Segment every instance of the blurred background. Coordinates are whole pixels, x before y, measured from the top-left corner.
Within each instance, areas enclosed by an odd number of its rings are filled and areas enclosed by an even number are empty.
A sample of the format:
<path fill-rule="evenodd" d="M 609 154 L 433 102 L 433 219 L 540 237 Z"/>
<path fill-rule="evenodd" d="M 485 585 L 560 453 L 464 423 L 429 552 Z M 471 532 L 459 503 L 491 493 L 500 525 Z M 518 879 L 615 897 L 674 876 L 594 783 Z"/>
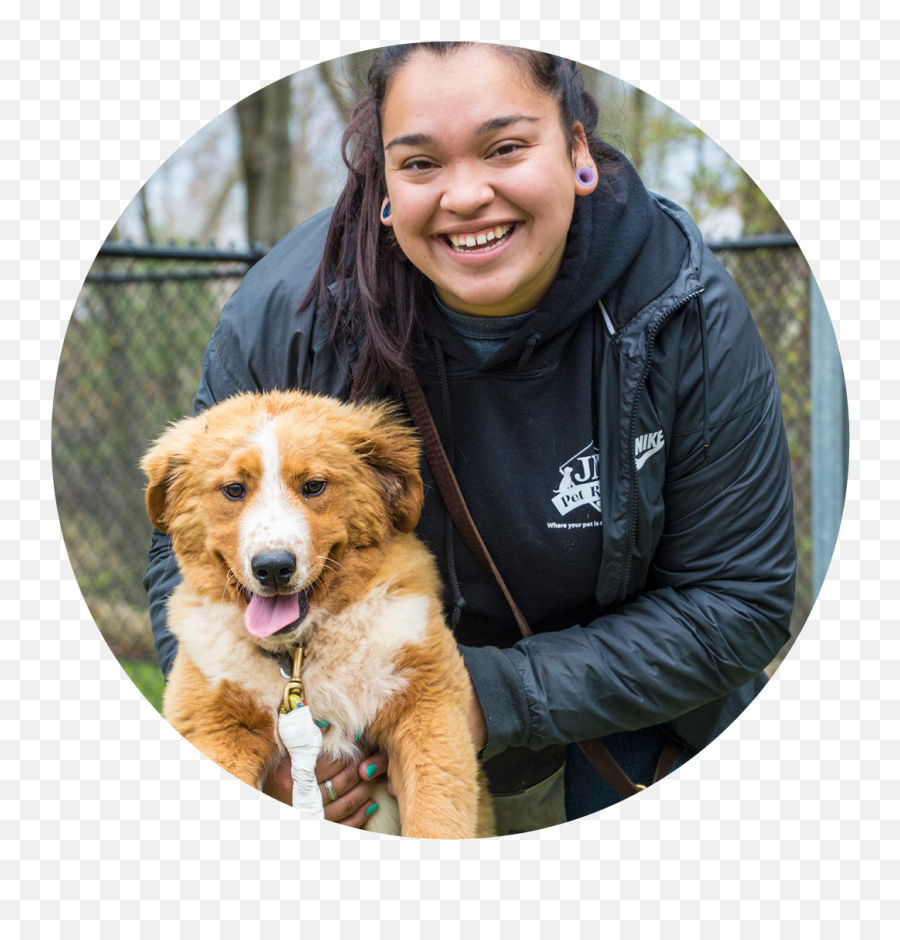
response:
<path fill-rule="evenodd" d="M 339 141 L 374 54 L 367 52 L 323 63 L 275 83 L 242 100 L 190 139 L 152 176 L 114 226 L 79 295 L 65 339 L 56 384 L 53 419 L 53 465 L 60 520 L 75 575 L 98 627 L 120 663 L 155 707 L 161 708 L 162 677 L 157 666 L 141 579 L 146 568 L 150 529 L 144 506 L 140 457 L 166 424 L 190 412 L 205 347 L 224 304 L 249 268 L 291 227 L 334 203 L 345 177 Z M 584 68 L 586 83 L 601 104 L 599 135 L 629 156 L 649 189 L 673 199 L 688 210 L 746 298 L 776 369 L 791 456 L 799 566 L 792 643 L 800 632 L 825 577 L 838 532 L 846 483 L 848 443 L 846 398 L 836 340 L 825 306 L 805 259 L 776 211 L 751 179 L 715 142 L 661 102 L 603 72 Z M 791 643 L 769 669 L 776 669 Z"/>

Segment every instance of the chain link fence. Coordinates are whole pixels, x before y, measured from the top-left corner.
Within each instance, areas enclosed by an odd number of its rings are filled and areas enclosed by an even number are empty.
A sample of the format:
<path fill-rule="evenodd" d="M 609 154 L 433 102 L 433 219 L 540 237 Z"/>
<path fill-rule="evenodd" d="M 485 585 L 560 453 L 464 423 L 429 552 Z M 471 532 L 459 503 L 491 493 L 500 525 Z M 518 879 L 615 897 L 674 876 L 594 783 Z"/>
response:
<path fill-rule="evenodd" d="M 63 344 L 56 384 L 52 431 L 54 478 L 61 525 L 74 572 L 91 613 L 117 658 L 156 661 L 142 580 L 148 559 L 149 533 L 140 460 L 152 440 L 171 422 L 190 412 L 204 351 L 222 308 L 258 256 L 229 252 L 143 248 L 119 244 L 105 247 L 90 271 L 77 301 Z"/>
<path fill-rule="evenodd" d="M 260 254 L 200 249 L 157 248 L 116 244 L 104 246 L 81 291 L 64 342 L 56 384 L 53 419 L 53 467 L 60 521 L 76 578 L 102 634 L 118 659 L 156 661 L 142 581 L 146 566 L 150 530 L 142 497 L 145 481 L 138 463 L 150 443 L 167 424 L 190 412 L 205 347 L 224 304 Z M 812 607 L 811 542 L 809 322 L 809 269 L 797 245 L 785 237 L 765 238 L 712 246 L 745 295 L 776 368 L 791 454 L 799 567 L 794 633 L 803 625 Z"/>

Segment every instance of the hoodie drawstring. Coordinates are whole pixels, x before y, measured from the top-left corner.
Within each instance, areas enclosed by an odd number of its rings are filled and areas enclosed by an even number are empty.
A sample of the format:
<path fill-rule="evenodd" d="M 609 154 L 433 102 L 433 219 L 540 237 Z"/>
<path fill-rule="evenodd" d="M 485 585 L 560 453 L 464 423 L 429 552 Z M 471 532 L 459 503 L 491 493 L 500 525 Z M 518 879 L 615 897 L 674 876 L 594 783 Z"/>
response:
<path fill-rule="evenodd" d="M 455 632 L 466 602 L 461 593 L 455 562 L 454 539 L 454 524 L 448 509 L 446 515 L 445 538 L 445 548 L 447 560 L 447 571 L 450 593 L 453 604 L 451 615 L 451 627 Z M 454 445 L 451 419 L 449 385 L 443 348 L 438 339 L 434 338 L 433 343 L 439 374 L 441 397 L 441 403 L 446 430 L 444 446 L 452 470 L 453 469 Z"/>
<path fill-rule="evenodd" d="M 540 332 L 535 332 L 527 338 L 525 347 L 519 360 L 517 367 L 517 371 L 521 371 L 529 361 L 534 350 L 542 335 Z"/>

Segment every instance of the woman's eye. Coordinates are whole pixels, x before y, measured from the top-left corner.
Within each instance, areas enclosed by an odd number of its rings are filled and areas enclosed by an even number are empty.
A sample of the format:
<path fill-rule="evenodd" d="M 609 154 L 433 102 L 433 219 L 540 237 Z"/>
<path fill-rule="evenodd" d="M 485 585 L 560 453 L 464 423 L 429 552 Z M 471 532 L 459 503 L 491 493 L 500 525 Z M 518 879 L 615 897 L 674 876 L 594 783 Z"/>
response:
<path fill-rule="evenodd" d="M 240 483 L 231 483 L 222 487 L 223 494 L 230 500 L 234 501 L 243 499 L 246 493 L 246 489 L 244 485 Z"/>
<path fill-rule="evenodd" d="M 310 480 L 303 484 L 302 489 L 303 495 L 307 497 L 314 497 L 319 495 L 326 489 L 326 481 L 322 480 Z"/>
<path fill-rule="evenodd" d="M 422 159 L 417 160 L 413 160 L 405 164 L 403 168 L 407 170 L 422 171 L 428 170 L 434 167 L 434 164 L 429 161 Z"/>
<path fill-rule="evenodd" d="M 510 144 L 504 144 L 500 146 L 493 152 L 492 156 L 502 156 L 509 155 L 516 152 L 520 147 L 516 144 L 508 143 Z"/>

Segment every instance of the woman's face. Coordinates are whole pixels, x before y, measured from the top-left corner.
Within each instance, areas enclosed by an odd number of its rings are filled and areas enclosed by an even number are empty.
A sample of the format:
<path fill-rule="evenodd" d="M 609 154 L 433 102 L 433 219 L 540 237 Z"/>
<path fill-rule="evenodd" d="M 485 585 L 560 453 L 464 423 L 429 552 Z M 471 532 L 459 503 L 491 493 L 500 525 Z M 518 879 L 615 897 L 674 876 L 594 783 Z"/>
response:
<path fill-rule="evenodd" d="M 475 315 L 504 316 L 532 310 L 548 291 L 561 265 L 576 193 L 586 189 L 575 181 L 575 168 L 591 162 L 581 125 L 577 123 L 574 155 L 564 135 L 556 100 L 536 87 L 515 59 L 475 44 L 442 58 L 420 51 L 395 75 L 383 106 L 382 123 L 386 178 L 392 214 L 388 220 L 406 257 L 433 282 L 441 300 L 454 311 Z"/>

